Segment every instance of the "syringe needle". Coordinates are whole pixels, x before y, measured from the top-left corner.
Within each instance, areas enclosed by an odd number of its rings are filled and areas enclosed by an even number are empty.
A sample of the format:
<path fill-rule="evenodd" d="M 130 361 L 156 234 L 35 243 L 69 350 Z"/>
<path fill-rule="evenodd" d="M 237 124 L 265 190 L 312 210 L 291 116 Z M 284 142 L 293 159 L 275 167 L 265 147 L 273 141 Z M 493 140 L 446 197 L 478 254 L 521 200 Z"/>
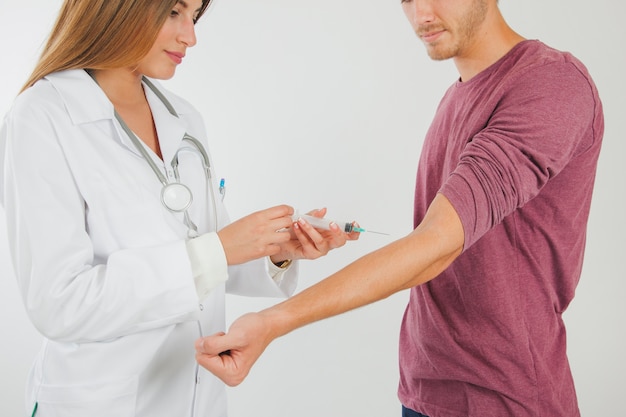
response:
<path fill-rule="evenodd" d="M 364 230 L 365 232 L 378 234 L 383 235 L 389 236 L 390 234 L 382 232 L 373 231 L 369 230 Z"/>
<path fill-rule="evenodd" d="M 387 233 L 379 232 L 367 230 L 363 228 L 352 226 L 351 228 L 351 232 L 356 232 L 361 233 L 365 232 L 378 234 L 383 235 L 390 235 Z"/>
<path fill-rule="evenodd" d="M 389 235 L 389 234 L 381 232 L 370 231 L 356 226 L 349 222 L 337 222 L 329 219 L 313 217 L 313 216 L 295 213 L 292 217 L 293 221 L 297 221 L 301 218 L 307 221 L 313 227 L 326 230 L 330 230 L 330 224 L 333 223 L 337 224 L 343 231 L 347 233 L 356 232 L 361 233 L 366 232 L 384 235 Z"/>

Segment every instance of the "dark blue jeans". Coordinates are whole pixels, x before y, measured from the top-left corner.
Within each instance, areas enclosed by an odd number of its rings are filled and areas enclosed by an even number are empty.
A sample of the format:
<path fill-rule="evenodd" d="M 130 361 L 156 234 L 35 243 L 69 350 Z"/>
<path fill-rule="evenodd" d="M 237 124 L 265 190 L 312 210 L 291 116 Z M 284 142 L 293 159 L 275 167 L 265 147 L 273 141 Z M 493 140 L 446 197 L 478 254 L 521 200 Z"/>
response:
<path fill-rule="evenodd" d="M 403 406 L 402 409 L 402 417 L 429 417 L 427 416 L 407 408 Z"/>

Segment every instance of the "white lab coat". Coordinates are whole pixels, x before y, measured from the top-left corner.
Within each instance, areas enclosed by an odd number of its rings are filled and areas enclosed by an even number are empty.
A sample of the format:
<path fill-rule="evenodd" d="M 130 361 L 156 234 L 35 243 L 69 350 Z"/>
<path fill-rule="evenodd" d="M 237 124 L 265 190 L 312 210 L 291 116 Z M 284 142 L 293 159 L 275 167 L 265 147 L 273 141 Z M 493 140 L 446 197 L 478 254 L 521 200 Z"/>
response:
<path fill-rule="evenodd" d="M 26 397 L 28 412 L 39 402 L 38 416 L 179 417 L 191 416 L 220 417 L 227 415 L 224 384 L 195 363 L 194 341 L 199 337 L 224 330 L 224 291 L 250 295 L 285 296 L 295 291 L 295 267 L 273 280 L 264 259 L 228 269 L 219 239 L 215 235 L 210 252 L 214 273 L 228 273 L 228 281 L 211 292 L 207 298 L 199 301 L 186 248 L 187 229 L 180 214 L 169 213 L 160 202 L 161 184 L 114 118 L 112 103 L 83 70 L 71 70 L 50 75 L 19 96 L 4 121 L 0 135 L 0 198 L 6 212 L 9 246 L 27 314 L 46 340 L 29 376 Z M 173 105 L 181 118 L 173 117 L 149 88 L 145 89 L 154 116 L 164 161 L 151 154 L 165 175 L 172 176 L 168 167 L 186 131 L 208 146 L 202 118 L 188 103 L 158 86 Z M 215 230 L 200 160 L 193 152 L 180 153 L 181 181 L 191 188 L 195 199 L 189 213 L 202 234 Z M 229 221 L 220 197 L 216 195 L 219 228 Z"/>

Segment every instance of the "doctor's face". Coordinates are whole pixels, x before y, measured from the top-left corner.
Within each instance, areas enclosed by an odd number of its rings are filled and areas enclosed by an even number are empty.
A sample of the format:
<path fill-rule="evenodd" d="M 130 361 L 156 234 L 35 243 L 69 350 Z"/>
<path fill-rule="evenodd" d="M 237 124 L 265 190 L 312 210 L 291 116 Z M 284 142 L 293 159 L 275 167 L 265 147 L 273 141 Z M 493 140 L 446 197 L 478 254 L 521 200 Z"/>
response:
<path fill-rule="evenodd" d="M 148 54 L 140 61 L 135 71 L 149 77 L 157 79 L 169 79 L 174 75 L 176 68 L 182 61 L 186 53 L 186 49 L 196 45 L 195 25 L 199 12 L 202 6 L 202 0 L 179 0 L 170 13 L 166 21 L 160 31 L 156 40 Z"/>

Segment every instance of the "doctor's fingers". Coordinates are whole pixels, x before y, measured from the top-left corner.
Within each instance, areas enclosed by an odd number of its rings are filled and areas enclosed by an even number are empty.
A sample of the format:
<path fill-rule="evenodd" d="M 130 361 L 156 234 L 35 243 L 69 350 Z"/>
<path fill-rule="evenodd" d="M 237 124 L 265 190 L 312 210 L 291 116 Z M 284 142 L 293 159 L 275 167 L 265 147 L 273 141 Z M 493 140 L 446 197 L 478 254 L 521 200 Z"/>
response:
<path fill-rule="evenodd" d="M 254 259 L 275 255 L 280 251 L 280 246 L 291 239 L 289 232 L 278 232 L 267 228 L 249 227 L 239 221 L 220 230 L 217 233 L 222 245 L 228 265 L 234 265 L 244 263 Z"/>
<path fill-rule="evenodd" d="M 293 211 L 290 206 L 277 206 L 250 214 L 239 220 L 246 225 L 255 233 L 260 233 L 282 231 L 291 227 Z"/>
<path fill-rule="evenodd" d="M 260 221 L 265 222 L 277 219 L 290 219 L 294 213 L 294 209 L 290 206 L 286 205 L 280 205 L 272 207 L 250 214 L 251 216 L 255 216 L 259 217 Z"/>
<path fill-rule="evenodd" d="M 330 224 L 330 230 L 326 231 L 320 231 L 301 218 L 298 222 L 298 229 L 305 232 L 316 247 L 321 248 L 319 249 L 326 248 L 327 250 L 339 248 L 344 245 L 349 238 L 349 236 L 336 224 L 334 222 Z"/>
<path fill-rule="evenodd" d="M 305 214 L 315 217 L 322 218 L 326 215 L 327 211 L 327 207 L 326 209 L 325 207 L 320 209 L 315 209 L 311 210 Z"/>
<path fill-rule="evenodd" d="M 254 241 L 261 241 L 265 240 L 269 243 L 280 242 L 285 238 L 281 236 L 275 236 L 277 231 L 284 231 L 291 227 L 292 221 L 290 216 L 284 216 L 274 217 L 267 211 L 263 211 L 250 214 L 226 226 L 217 233 L 224 236 L 230 236 L 233 240 Z"/>
<path fill-rule="evenodd" d="M 340 228 L 335 225 L 331 226 L 331 230 L 323 233 L 321 233 L 311 225 L 304 221 L 298 221 L 294 227 L 294 232 L 302 247 L 303 254 L 306 259 L 313 259 L 325 255 L 331 250 L 340 247 L 344 245 L 348 237 Z"/>

